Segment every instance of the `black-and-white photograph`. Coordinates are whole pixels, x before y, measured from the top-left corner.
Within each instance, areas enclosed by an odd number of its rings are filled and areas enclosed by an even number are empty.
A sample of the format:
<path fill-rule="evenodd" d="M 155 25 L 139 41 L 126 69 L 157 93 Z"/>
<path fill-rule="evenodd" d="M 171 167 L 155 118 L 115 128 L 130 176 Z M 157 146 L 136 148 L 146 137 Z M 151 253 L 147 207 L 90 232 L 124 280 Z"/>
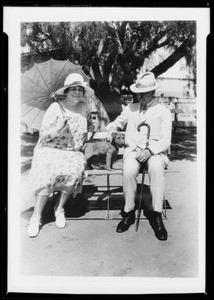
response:
<path fill-rule="evenodd" d="M 8 36 L 9 46 L 8 87 L 8 107 L 9 111 L 8 128 L 8 241 L 8 287 L 11 292 L 94 294 L 138 294 L 205 292 L 205 177 L 206 40 L 209 33 L 209 8 L 136 8 L 72 7 L 32 8 L 4 7 L 4 31 Z"/>

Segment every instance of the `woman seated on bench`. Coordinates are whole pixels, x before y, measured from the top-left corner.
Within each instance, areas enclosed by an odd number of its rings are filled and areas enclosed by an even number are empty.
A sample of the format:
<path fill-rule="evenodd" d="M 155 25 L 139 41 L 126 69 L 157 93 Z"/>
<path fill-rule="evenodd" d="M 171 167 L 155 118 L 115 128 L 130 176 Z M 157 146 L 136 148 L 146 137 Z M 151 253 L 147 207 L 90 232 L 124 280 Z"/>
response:
<path fill-rule="evenodd" d="M 88 99 L 95 93 L 92 89 L 86 85 L 83 78 L 80 74 L 74 73 L 68 76 L 64 83 L 64 87 L 56 91 L 57 98 L 61 100 L 50 105 L 44 116 L 40 132 L 40 138 L 34 150 L 34 156 L 30 173 L 30 180 L 32 189 L 35 195 L 35 205 L 33 214 L 28 227 L 28 236 L 33 237 L 37 236 L 39 232 L 41 224 L 41 215 L 46 202 L 50 194 L 56 191 L 60 191 L 61 195 L 54 209 L 55 210 L 56 226 L 59 228 L 64 228 L 66 224 L 64 213 L 64 205 L 71 194 L 75 197 L 77 193 L 81 192 L 86 162 L 85 155 L 81 152 L 87 134 L 87 130 L 90 125 L 90 116 L 88 108 Z"/>

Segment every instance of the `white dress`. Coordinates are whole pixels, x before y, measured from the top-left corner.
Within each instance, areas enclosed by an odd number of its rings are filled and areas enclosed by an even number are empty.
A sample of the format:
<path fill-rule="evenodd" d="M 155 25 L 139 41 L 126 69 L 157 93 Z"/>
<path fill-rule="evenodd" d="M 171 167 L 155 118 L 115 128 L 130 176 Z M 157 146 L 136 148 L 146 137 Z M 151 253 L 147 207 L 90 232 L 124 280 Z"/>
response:
<path fill-rule="evenodd" d="M 86 162 L 85 155 L 81 152 L 87 133 L 87 128 L 89 124 L 90 116 L 87 108 L 87 104 L 83 102 L 78 102 L 78 112 L 71 112 L 65 109 L 62 109 L 63 105 L 56 102 L 51 104 L 44 116 L 40 132 L 40 138 L 34 150 L 34 155 L 30 172 L 30 185 L 33 192 L 37 194 L 48 195 L 55 191 L 61 191 L 75 196 L 82 191 L 82 182 L 84 178 L 84 173 Z M 60 135 L 57 133 L 56 126 L 57 122 L 63 118 L 68 118 L 68 128 L 65 133 Z"/>

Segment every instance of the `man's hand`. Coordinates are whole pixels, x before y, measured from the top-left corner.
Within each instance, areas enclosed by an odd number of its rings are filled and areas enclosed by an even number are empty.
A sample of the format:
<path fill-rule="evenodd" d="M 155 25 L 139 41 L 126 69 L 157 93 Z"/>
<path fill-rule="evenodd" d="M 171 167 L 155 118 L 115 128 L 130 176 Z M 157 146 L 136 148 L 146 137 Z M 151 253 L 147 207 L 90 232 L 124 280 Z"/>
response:
<path fill-rule="evenodd" d="M 113 138 L 112 133 L 115 132 L 116 134 L 117 130 L 116 130 L 112 127 L 108 130 L 106 137 L 106 139 L 110 142 L 112 142 Z"/>
<path fill-rule="evenodd" d="M 142 163 L 148 160 L 151 156 L 151 154 L 149 150 L 148 149 L 140 150 L 141 149 L 137 150 L 136 157 L 135 157 L 138 162 Z"/>

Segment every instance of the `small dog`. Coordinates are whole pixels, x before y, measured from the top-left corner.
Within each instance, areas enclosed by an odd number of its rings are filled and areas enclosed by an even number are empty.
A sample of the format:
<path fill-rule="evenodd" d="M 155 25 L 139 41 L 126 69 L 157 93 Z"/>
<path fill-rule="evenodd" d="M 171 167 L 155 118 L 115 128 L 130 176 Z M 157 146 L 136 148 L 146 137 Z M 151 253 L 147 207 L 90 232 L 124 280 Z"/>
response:
<path fill-rule="evenodd" d="M 84 152 L 87 162 L 89 169 L 93 169 L 92 164 L 91 166 L 93 157 L 101 154 L 105 154 L 106 156 L 106 169 L 108 170 L 112 170 L 113 157 L 119 150 L 119 148 L 122 148 L 125 144 L 125 137 L 124 133 L 116 132 L 112 134 L 113 139 L 111 143 L 109 141 L 105 140 L 93 140 L 86 143 L 84 147 Z"/>

